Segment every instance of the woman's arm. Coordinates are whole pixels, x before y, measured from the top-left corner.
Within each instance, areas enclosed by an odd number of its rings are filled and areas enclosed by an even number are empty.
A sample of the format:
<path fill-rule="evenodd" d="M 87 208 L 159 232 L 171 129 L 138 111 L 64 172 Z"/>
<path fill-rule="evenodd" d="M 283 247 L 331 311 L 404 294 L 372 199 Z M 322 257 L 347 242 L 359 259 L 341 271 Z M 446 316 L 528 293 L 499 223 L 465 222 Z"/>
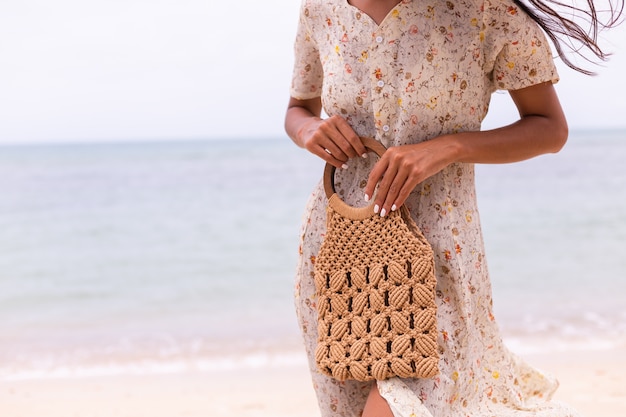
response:
<path fill-rule="evenodd" d="M 489 131 L 467 132 L 441 136 L 422 143 L 390 148 L 374 167 L 369 177 L 368 183 L 365 189 L 366 199 L 373 194 L 377 183 L 379 187 L 375 201 L 375 210 L 383 216 L 403 204 L 410 193 L 418 184 L 441 170 L 448 165 L 455 162 L 482 163 L 506 163 L 524 160 L 541 154 L 558 152 L 566 143 L 568 132 L 567 123 L 553 85 L 549 82 L 509 92 L 520 114 L 520 120 L 510 125 Z"/>
<path fill-rule="evenodd" d="M 322 106 L 320 97 L 312 99 L 301 100 L 290 98 L 285 119 L 285 130 L 292 140 L 299 146 L 305 148 L 337 168 L 343 168 L 348 159 L 358 155 L 366 156 L 367 152 L 361 141 L 346 120 L 338 116 L 334 116 L 327 119 L 320 119 Z"/>

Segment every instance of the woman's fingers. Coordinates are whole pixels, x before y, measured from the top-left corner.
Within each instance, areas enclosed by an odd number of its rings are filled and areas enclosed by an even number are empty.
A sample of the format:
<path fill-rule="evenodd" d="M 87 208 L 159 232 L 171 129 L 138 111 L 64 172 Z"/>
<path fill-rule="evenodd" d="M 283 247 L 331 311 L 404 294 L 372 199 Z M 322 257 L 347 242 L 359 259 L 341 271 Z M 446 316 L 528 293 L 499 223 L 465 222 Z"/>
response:
<path fill-rule="evenodd" d="M 338 118 L 337 123 L 337 127 L 342 136 L 347 141 L 343 144 L 347 147 L 343 150 L 351 157 L 355 157 L 358 156 L 367 157 L 367 150 L 359 137 L 345 119 L 340 117 L 336 116 Z"/>
<path fill-rule="evenodd" d="M 388 213 L 395 210 L 403 204 L 404 200 L 399 199 L 401 191 L 406 188 L 409 188 L 409 181 L 408 172 L 401 167 L 397 172 L 388 188 L 386 196 L 380 198 L 383 203 L 381 205 L 381 215 L 383 216 Z"/>
<path fill-rule="evenodd" d="M 402 205 L 403 205 L 410 194 L 414 189 L 417 184 L 412 184 L 407 181 L 402 187 L 398 195 L 392 204 L 391 210 L 394 211 Z"/>
<path fill-rule="evenodd" d="M 347 168 L 347 165 L 343 157 L 340 158 L 335 156 L 339 152 L 335 149 L 335 153 L 327 148 L 319 147 L 316 153 L 321 158 L 332 165 L 336 168 Z M 335 148 L 334 146 L 330 148 Z"/>
<path fill-rule="evenodd" d="M 403 182 L 403 174 L 398 175 L 398 166 L 392 163 L 391 159 L 386 153 L 374 166 L 369 176 L 365 190 L 366 200 L 369 200 L 375 192 L 374 211 L 382 216 L 384 216 L 390 212 L 393 202 L 386 204 L 391 190 L 400 189 L 397 184 Z M 378 189 L 375 188 L 378 183 Z"/>
<path fill-rule="evenodd" d="M 406 175 L 399 169 L 400 165 L 392 163 L 386 163 L 387 166 L 378 183 L 378 188 L 375 199 L 374 211 L 384 217 L 384 216 L 390 212 L 395 200 L 395 198 L 406 180 Z"/>
<path fill-rule="evenodd" d="M 342 168 L 348 159 L 347 155 L 345 154 L 335 142 L 337 136 L 336 131 L 327 125 L 326 121 L 318 121 L 316 126 L 311 129 L 312 133 L 304 140 L 304 147 L 310 152 L 316 155 L 328 163 L 338 168 Z"/>
<path fill-rule="evenodd" d="M 326 155 L 330 157 L 330 159 L 340 162 L 340 165 L 346 162 L 350 158 L 343 151 L 335 142 L 336 139 L 324 137 L 319 142 L 319 146 Z"/>
<path fill-rule="evenodd" d="M 360 139 L 346 120 L 338 116 L 333 116 L 326 120 L 321 129 L 324 133 L 338 149 L 327 148 L 332 152 L 337 154 L 337 158 L 341 159 L 345 156 L 344 162 L 351 158 L 365 154 L 366 154 L 366 150 Z"/>
<path fill-rule="evenodd" d="M 376 186 L 383 177 L 388 165 L 388 161 L 384 154 L 380 160 L 376 163 L 370 172 L 366 186 L 364 190 L 365 200 L 368 201 L 372 198 L 376 189 Z M 377 196 L 381 193 L 379 189 Z"/>
<path fill-rule="evenodd" d="M 401 206 L 418 184 L 439 172 L 446 166 L 453 161 L 455 149 L 446 142 L 452 136 L 442 137 L 444 136 L 420 143 L 389 148 L 371 171 L 365 190 L 366 196 L 371 197 L 378 183 L 374 206 L 379 208 L 378 212 L 383 216 Z"/>
<path fill-rule="evenodd" d="M 310 151 L 337 168 L 346 167 L 346 163 L 350 158 L 367 154 L 366 148 L 346 120 L 338 116 L 334 116 L 327 119 L 319 121 L 313 133 L 305 142 L 305 147 Z"/>
<path fill-rule="evenodd" d="M 365 190 L 366 195 L 368 200 L 372 196 L 378 183 L 374 204 L 374 210 L 382 216 L 384 216 L 401 206 L 415 186 L 423 178 L 415 175 L 415 170 L 412 169 L 412 161 L 406 148 L 390 148 L 373 168 L 370 174 Z"/>

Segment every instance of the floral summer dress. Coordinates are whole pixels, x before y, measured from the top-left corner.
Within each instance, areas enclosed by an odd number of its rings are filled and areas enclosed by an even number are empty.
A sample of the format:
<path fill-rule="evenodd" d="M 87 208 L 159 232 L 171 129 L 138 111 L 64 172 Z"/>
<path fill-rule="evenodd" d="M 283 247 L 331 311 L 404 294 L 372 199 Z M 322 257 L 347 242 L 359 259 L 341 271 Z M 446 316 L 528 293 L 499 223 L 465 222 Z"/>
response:
<path fill-rule="evenodd" d="M 291 95 L 299 100 L 321 97 L 326 114 L 343 116 L 359 135 L 374 137 L 388 147 L 420 142 L 446 133 L 479 130 L 487 111 L 491 94 L 497 89 L 512 90 L 558 79 L 548 43 L 538 26 L 509 0 L 402 0 L 378 26 L 368 15 L 343 0 L 303 0 L 295 48 L 295 65 Z M 472 164 L 456 163 L 418 185 L 406 203 L 416 222 L 433 247 L 436 265 L 440 363 L 440 374 L 432 379 L 392 379 L 377 382 L 379 390 L 391 407 L 395 417 L 562 417 L 578 415 L 566 405 L 549 400 L 559 384 L 554 378 L 529 366 L 504 346 L 492 310 L 491 286 L 485 258 L 474 185 L 474 168 Z M 312 376 L 322 416 L 360 416 L 371 384 L 353 381 L 339 382 L 317 372 L 314 356 L 317 335 L 316 322 L 317 318 L 313 271 L 316 256 L 325 232 L 326 198 L 320 183 L 313 192 L 307 206 L 303 225 L 296 288 L 296 307 L 308 354 Z M 363 189 L 374 160 L 373 154 L 369 159 L 355 158 L 336 177 L 336 186 L 344 201 L 356 206 L 363 205 Z"/>

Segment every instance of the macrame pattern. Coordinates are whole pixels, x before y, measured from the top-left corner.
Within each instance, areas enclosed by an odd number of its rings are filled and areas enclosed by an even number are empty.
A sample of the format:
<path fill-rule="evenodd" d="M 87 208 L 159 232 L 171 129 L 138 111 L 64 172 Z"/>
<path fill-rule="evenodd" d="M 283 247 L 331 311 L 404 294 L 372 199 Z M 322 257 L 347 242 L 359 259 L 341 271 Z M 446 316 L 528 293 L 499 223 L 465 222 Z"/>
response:
<path fill-rule="evenodd" d="M 436 318 L 434 261 L 432 249 L 404 206 L 384 217 L 374 214 L 372 207 L 356 208 L 347 205 L 334 193 L 329 199 L 326 235 L 315 263 L 315 281 L 318 300 L 318 345 L 316 351 L 316 362 L 321 372 L 339 380 L 353 379 L 361 381 L 382 380 L 396 376 L 406 378 L 426 378 L 435 376 L 438 372 L 437 329 Z"/>

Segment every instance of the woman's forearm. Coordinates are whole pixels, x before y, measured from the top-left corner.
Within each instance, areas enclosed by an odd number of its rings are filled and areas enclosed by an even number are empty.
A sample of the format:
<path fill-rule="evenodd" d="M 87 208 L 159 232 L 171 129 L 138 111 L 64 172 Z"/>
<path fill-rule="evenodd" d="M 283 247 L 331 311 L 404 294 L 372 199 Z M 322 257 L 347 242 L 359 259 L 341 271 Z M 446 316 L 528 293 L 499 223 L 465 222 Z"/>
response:
<path fill-rule="evenodd" d="M 492 163 L 504 163 L 515 162 L 531 158 L 542 154 L 558 152 L 564 145 L 567 139 L 568 131 L 567 123 L 552 83 L 544 83 L 529 88 L 509 92 L 519 111 L 520 120 L 507 126 L 487 131 L 462 133 L 447 138 L 455 152 L 452 162 Z"/>
<path fill-rule="evenodd" d="M 510 125 L 488 131 L 474 132 L 464 132 L 440 138 L 446 141 L 450 150 L 450 162 L 490 163 L 510 163 L 525 160 L 542 154 L 558 152 L 566 143 L 568 132 L 567 125 L 564 120 L 548 118 L 541 116 L 527 116 Z"/>
<path fill-rule="evenodd" d="M 321 107 L 321 103 L 319 99 L 305 100 L 298 100 L 291 98 L 288 105 L 285 118 L 285 131 L 295 144 L 303 148 L 305 147 L 304 139 L 306 135 L 305 131 L 307 126 L 311 124 L 312 121 L 320 120 Z"/>

